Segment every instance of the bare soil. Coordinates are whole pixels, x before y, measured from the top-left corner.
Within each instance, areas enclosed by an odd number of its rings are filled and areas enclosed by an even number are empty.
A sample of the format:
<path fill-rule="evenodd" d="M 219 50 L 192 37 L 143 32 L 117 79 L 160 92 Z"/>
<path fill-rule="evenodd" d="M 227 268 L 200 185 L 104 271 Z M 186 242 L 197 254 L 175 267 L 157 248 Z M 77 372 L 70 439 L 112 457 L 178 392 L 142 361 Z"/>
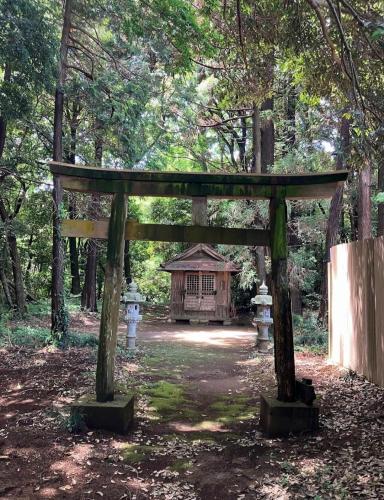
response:
<path fill-rule="evenodd" d="M 321 429 L 317 434 L 270 440 L 261 435 L 258 423 L 258 402 L 260 392 L 275 393 L 272 356 L 258 356 L 254 350 L 254 330 L 248 326 L 233 327 L 168 324 L 162 311 L 151 311 L 140 326 L 138 336 L 138 351 L 133 358 L 124 351 L 124 323 L 120 325 L 119 349 L 116 371 L 116 390 L 136 393 L 136 421 L 131 433 L 126 436 L 84 429 L 80 432 L 69 432 L 68 404 L 81 395 L 93 391 L 96 351 L 90 348 L 59 350 L 9 347 L 1 350 L 0 381 L 0 498 L 142 499 L 210 499 L 384 498 L 383 390 L 356 376 L 329 365 L 323 357 L 305 353 L 296 353 L 297 375 L 313 378 L 321 406 Z M 72 329 L 98 334 L 98 316 L 78 313 L 72 317 Z"/>

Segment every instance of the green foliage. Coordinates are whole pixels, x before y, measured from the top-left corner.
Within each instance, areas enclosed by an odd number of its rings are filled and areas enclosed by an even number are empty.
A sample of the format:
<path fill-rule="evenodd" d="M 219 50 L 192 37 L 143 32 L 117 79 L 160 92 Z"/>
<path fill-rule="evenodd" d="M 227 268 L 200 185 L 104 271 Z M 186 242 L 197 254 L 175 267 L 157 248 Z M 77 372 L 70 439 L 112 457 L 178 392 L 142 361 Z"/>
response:
<path fill-rule="evenodd" d="M 72 433 L 76 433 L 83 432 L 88 429 L 87 428 L 84 419 L 84 415 L 82 414 L 80 410 L 76 409 L 76 411 L 72 410 L 69 415 L 65 422 L 65 426 L 68 431 Z"/>
<path fill-rule="evenodd" d="M 18 346 L 39 348 L 54 344 L 56 343 L 52 336 L 51 330 L 47 328 L 41 327 L 24 325 L 13 328 L 7 327 L 3 321 L 0 325 L 0 345 L 5 346 Z M 65 347 L 77 347 L 81 348 L 86 347 L 95 347 L 98 343 L 97 337 L 91 334 L 72 332 L 70 332 L 66 338 Z"/>
<path fill-rule="evenodd" d="M 305 316 L 294 315 L 293 319 L 294 333 L 294 343 L 296 349 L 303 349 L 303 348 L 319 352 L 326 352 L 328 344 L 328 331 L 318 323 L 316 315 L 312 313 Z"/>
<path fill-rule="evenodd" d="M 54 21 L 50 15 L 47 5 L 40 1 L 34 0 L 0 0 L 0 77 L 0 114 L 8 119 L 15 119 L 26 115 L 34 107 L 33 96 L 43 88 L 51 88 L 54 74 L 54 65 L 57 46 L 57 34 Z"/>

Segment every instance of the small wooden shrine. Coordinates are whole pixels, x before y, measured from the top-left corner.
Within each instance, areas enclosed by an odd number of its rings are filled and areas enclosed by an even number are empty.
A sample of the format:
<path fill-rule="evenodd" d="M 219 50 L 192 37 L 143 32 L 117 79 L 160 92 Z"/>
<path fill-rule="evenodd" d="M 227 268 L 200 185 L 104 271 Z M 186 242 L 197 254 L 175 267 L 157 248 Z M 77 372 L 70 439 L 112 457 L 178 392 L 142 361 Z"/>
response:
<path fill-rule="evenodd" d="M 234 310 L 231 299 L 231 274 L 240 271 L 234 263 L 227 260 L 210 246 L 206 244 L 198 244 L 188 249 L 171 260 L 161 265 L 161 270 L 171 272 L 171 290 L 170 317 L 171 321 L 182 320 L 187 320 L 194 322 L 221 321 L 225 324 L 229 324 Z"/>

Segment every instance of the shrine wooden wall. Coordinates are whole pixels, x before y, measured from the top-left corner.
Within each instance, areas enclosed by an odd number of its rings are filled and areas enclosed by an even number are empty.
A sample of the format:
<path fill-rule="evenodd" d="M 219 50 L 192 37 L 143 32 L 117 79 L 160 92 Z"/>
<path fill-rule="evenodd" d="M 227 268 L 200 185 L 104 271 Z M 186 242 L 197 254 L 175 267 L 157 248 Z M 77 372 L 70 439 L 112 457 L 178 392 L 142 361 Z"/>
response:
<path fill-rule="evenodd" d="M 332 362 L 355 371 L 367 377 L 367 379 L 379 385 L 384 387 L 384 238 L 380 237 L 336 246 L 331 248 L 331 261 L 328 267 L 329 323 L 329 357 Z"/>

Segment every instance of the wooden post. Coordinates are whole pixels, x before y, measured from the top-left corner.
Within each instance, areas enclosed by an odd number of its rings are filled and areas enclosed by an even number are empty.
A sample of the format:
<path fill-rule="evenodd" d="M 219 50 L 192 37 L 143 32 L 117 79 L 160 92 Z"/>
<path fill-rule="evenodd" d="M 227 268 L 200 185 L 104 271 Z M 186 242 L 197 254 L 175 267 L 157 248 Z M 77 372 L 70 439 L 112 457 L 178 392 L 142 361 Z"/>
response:
<path fill-rule="evenodd" d="M 108 233 L 107 258 L 105 273 L 103 300 L 101 318 L 96 377 L 96 398 L 98 402 L 106 402 L 114 399 L 114 375 L 115 357 L 121 288 L 123 271 L 124 242 L 125 226 L 127 215 L 127 209 L 126 196 L 122 193 L 116 193 L 113 198 Z"/>
<path fill-rule="evenodd" d="M 197 197 L 197 196 L 192 198 L 192 224 L 194 225 L 207 226 L 207 197 Z"/>
<path fill-rule="evenodd" d="M 287 210 L 285 198 L 284 188 L 276 188 L 276 194 L 270 201 L 271 248 L 272 272 L 272 285 L 274 329 L 275 361 L 275 369 L 278 387 L 278 399 L 287 402 L 295 400 L 295 375 L 292 320 L 290 295 L 288 282 L 287 265 L 288 248 L 287 243 Z"/>

